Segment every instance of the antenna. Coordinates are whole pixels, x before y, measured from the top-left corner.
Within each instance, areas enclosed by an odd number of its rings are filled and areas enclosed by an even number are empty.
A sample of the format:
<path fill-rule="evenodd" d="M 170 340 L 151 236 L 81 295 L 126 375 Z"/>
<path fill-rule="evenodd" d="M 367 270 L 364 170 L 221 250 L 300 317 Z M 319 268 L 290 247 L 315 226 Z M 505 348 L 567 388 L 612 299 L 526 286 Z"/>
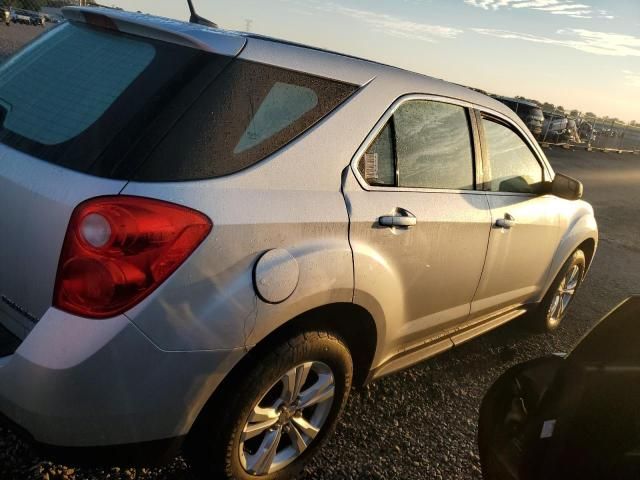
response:
<path fill-rule="evenodd" d="M 189 21 L 192 23 L 210 27 L 219 28 L 217 24 L 200 16 L 197 14 L 193 5 L 192 0 L 187 0 L 191 16 Z"/>

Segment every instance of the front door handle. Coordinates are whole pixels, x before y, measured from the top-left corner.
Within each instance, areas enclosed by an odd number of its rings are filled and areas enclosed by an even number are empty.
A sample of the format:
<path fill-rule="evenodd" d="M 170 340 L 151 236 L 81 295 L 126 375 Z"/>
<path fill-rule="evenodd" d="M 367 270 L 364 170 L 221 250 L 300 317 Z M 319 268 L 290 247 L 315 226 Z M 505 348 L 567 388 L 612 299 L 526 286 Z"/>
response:
<path fill-rule="evenodd" d="M 512 228 L 515 224 L 515 219 L 511 214 L 507 213 L 506 213 L 503 218 L 497 219 L 495 223 L 495 226 L 501 228 L 508 229 Z"/>
<path fill-rule="evenodd" d="M 391 216 L 382 216 L 378 218 L 379 225 L 387 227 L 406 227 L 406 228 L 414 226 L 417 224 L 417 220 L 415 216 L 411 215 L 395 215 Z"/>

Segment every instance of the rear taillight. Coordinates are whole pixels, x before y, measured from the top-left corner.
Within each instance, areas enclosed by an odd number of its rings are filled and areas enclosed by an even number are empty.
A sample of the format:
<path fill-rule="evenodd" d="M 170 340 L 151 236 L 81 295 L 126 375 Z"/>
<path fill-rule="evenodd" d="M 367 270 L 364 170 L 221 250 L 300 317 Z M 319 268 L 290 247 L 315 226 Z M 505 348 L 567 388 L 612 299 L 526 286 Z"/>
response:
<path fill-rule="evenodd" d="M 130 196 L 111 196 L 91 199 L 77 206 L 70 219 L 59 263 L 54 293 L 54 306 L 67 312 L 90 318 L 107 318 L 123 313 L 138 303 L 156 288 L 181 265 L 211 231 L 212 224 L 208 217 L 194 210 L 162 201 Z"/>

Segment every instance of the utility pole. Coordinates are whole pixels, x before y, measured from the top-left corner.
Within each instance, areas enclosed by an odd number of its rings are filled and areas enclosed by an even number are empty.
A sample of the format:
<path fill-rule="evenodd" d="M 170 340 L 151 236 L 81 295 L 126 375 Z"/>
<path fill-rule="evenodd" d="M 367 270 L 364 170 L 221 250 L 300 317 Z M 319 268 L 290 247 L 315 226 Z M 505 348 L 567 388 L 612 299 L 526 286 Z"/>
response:
<path fill-rule="evenodd" d="M 247 32 L 251 32 L 251 26 L 253 22 L 253 20 L 251 19 L 245 19 L 246 28 L 245 31 Z"/>

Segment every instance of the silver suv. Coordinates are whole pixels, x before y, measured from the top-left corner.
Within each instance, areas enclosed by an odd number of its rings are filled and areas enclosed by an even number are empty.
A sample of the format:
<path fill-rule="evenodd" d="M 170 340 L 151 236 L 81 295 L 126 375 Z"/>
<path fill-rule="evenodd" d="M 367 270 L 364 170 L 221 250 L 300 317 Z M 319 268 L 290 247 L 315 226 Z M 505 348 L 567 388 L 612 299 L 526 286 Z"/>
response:
<path fill-rule="evenodd" d="M 213 477 L 291 479 L 317 450 L 334 428 L 353 384 L 363 384 L 444 351 L 526 313 L 539 328 L 556 329 L 594 256 L 598 234 L 592 208 L 581 200 L 581 183 L 553 172 L 535 141 L 515 114 L 494 99 L 452 84 L 376 63 L 280 41 L 114 10 L 73 8 L 64 10 L 68 21 L 31 44 L 0 68 L 0 186 L 2 247 L 0 251 L 0 413 L 46 452 L 66 460 L 127 463 L 156 462 L 183 449 L 197 468 Z"/>

